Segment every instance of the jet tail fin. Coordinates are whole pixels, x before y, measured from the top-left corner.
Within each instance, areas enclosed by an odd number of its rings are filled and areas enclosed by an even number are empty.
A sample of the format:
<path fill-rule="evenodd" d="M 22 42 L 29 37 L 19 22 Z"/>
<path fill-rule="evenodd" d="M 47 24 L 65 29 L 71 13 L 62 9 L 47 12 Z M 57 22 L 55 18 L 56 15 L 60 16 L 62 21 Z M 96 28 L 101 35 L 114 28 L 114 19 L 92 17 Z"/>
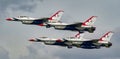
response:
<path fill-rule="evenodd" d="M 110 42 L 111 36 L 112 38 L 113 33 L 114 32 L 110 31 L 108 32 L 99 39 L 98 43 L 106 43 Z"/>
<path fill-rule="evenodd" d="M 84 34 L 85 33 L 81 33 L 79 32 L 74 36 L 77 38 L 83 38 Z"/>
<path fill-rule="evenodd" d="M 61 18 L 64 12 L 63 10 L 60 10 L 58 11 L 48 19 L 50 22 L 58 22 Z"/>
<path fill-rule="evenodd" d="M 80 33 L 78 33 L 74 36 L 77 38 L 80 38 Z"/>
<path fill-rule="evenodd" d="M 92 16 L 84 22 L 83 21 L 82 26 L 92 26 L 96 20 L 97 16 Z"/>

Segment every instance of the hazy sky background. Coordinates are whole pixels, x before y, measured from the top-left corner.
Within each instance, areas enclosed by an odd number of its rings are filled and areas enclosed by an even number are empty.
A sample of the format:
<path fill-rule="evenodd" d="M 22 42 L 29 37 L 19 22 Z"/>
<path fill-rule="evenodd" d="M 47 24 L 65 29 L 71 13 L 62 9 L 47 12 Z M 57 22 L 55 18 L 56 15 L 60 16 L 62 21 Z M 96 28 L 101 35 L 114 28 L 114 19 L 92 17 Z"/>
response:
<path fill-rule="evenodd" d="M 120 59 L 120 16 L 120 0 L 0 0 L 0 43 L 0 59 Z M 28 41 L 31 38 L 39 37 L 44 36 L 54 38 L 59 38 L 73 36 L 77 33 L 76 32 L 66 31 L 62 31 L 56 30 L 52 28 L 46 29 L 45 27 L 41 27 L 33 25 L 25 25 L 20 22 L 14 22 L 6 21 L 5 19 L 9 17 L 13 17 L 23 15 L 27 16 L 40 18 L 43 17 L 49 17 L 59 10 L 63 10 L 65 11 L 63 16 L 62 17 L 61 21 L 64 22 L 71 23 L 78 22 L 82 22 L 89 18 L 89 17 L 93 15 L 98 16 L 97 21 L 96 21 L 94 26 L 98 27 L 97 28 L 94 34 L 85 33 L 85 38 L 99 38 L 106 32 L 111 30 L 115 32 L 111 40 L 113 44 L 113 46 L 109 48 L 94 49 L 92 50 L 78 48 L 68 49 L 64 47 L 54 46 L 48 46 L 41 43 L 32 43 Z"/>

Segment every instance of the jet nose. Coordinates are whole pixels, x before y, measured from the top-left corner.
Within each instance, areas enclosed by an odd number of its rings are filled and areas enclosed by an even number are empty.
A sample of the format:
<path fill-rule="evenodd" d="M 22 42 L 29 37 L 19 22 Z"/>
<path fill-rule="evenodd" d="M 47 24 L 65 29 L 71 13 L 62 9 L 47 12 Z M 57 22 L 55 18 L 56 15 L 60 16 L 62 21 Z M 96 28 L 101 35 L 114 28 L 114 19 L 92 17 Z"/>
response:
<path fill-rule="evenodd" d="M 31 39 L 28 41 L 35 42 L 35 40 L 33 39 Z"/>
<path fill-rule="evenodd" d="M 5 19 L 8 21 L 12 21 L 14 19 L 10 18 Z"/>

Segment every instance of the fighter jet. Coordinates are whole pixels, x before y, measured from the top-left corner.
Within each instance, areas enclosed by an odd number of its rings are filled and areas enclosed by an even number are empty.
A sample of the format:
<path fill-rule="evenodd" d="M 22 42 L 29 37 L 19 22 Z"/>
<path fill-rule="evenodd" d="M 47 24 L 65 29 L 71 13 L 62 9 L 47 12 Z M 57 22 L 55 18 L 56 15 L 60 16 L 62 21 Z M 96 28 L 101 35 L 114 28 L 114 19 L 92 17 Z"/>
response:
<path fill-rule="evenodd" d="M 24 24 L 38 25 L 41 26 L 46 26 L 46 23 L 54 23 L 61 22 L 59 21 L 64 11 L 60 10 L 58 11 L 53 15 L 51 17 L 39 18 L 34 18 L 26 16 L 20 16 L 16 17 L 8 18 L 5 20 L 12 21 L 19 21 L 23 23 Z"/>
<path fill-rule="evenodd" d="M 16 17 L 8 18 L 5 20 L 12 21 L 18 21 L 24 23 L 22 24 L 36 25 L 42 26 L 46 26 L 46 28 L 54 27 L 55 29 L 60 30 L 64 30 L 79 31 L 81 33 L 85 32 L 83 31 L 88 31 L 89 33 L 93 33 L 95 31 L 96 27 L 93 27 L 93 25 L 96 20 L 96 16 L 91 16 L 88 20 L 84 22 L 80 22 L 71 24 L 64 23 L 60 21 L 61 18 L 64 12 L 65 11 L 60 10 L 58 11 L 53 15 L 51 17 L 39 18 L 34 18 L 26 16 L 20 16 Z"/>
<path fill-rule="evenodd" d="M 98 39 L 87 39 L 83 38 L 83 34 L 77 33 L 79 34 L 77 34 L 73 37 L 62 38 L 60 39 L 56 39 L 44 37 L 30 39 L 29 41 L 34 42 L 44 42 L 44 44 L 49 45 L 55 45 L 65 47 L 71 48 L 74 47 L 86 49 L 101 49 L 99 48 L 104 47 L 108 48 L 112 46 L 112 43 L 110 42 L 111 36 L 112 38 L 113 33 L 114 32 L 110 31 L 108 32 L 100 38 Z"/>
<path fill-rule="evenodd" d="M 58 30 L 64 30 L 77 31 L 81 33 L 85 32 L 83 31 L 88 31 L 89 33 L 93 33 L 95 31 L 96 27 L 93 27 L 93 25 L 96 20 L 96 17 L 98 16 L 92 16 L 84 22 L 81 22 L 70 24 L 60 22 L 54 23 L 47 23 L 46 27 L 49 28 L 49 27 L 53 27 Z"/>

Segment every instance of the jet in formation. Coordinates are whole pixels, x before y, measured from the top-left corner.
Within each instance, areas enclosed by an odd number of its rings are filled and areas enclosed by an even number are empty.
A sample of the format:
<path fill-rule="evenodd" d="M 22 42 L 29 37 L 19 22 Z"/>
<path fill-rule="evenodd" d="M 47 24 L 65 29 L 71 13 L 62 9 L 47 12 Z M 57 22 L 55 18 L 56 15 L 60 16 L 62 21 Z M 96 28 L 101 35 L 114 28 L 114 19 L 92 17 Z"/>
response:
<path fill-rule="evenodd" d="M 95 31 L 96 27 L 93 26 L 93 25 L 96 20 L 96 17 L 98 16 L 92 16 L 84 22 L 80 22 L 71 24 L 61 22 L 60 20 L 64 12 L 65 11 L 60 10 L 58 11 L 50 17 L 40 18 L 34 18 L 26 16 L 20 16 L 16 17 L 8 18 L 5 20 L 11 21 L 15 21 L 22 22 L 24 24 L 34 25 L 45 26 L 47 28 L 53 27 L 58 30 L 64 30 L 77 31 L 81 33 L 85 32 L 83 31 L 88 31 L 89 33 L 93 33 Z"/>
<path fill-rule="evenodd" d="M 88 31 L 89 33 L 93 33 L 95 31 L 96 27 L 93 27 L 93 25 L 96 20 L 96 17 L 98 16 L 92 16 L 84 22 L 81 22 L 70 24 L 60 22 L 54 23 L 48 23 L 47 27 L 50 28 L 48 27 L 53 27 L 58 30 L 64 30 L 77 31 L 81 33 L 85 32 L 83 31 Z"/>
<path fill-rule="evenodd" d="M 9 18 L 5 19 L 9 21 L 13 21 L 22 22 L 24 24 L 32 25 L 45 26 L 46 28 L 50 28 L 53 27 L 57 30 L 63 30 L 76 31 L 79 33 L 77 34 L 73 37 L 70 37 L 58 39 L 45 37 L 42 37 L 31 39 L 28 41 L 35 42 L 43 42 L 47 45 L 55 45 L 65 47 L 71 48 L 74 47 L 86 49 L 100 49 L 102 47 L 106 47 L 108 48 L 112 46 L 112 42 L 111 44 L 110 40 L 113 34 L 113 32 L 111 31 L 108 32 L 100 38 L 98 39 L 87 39 L 83 38 L 84 31 L 85 33 L 86 31 L 90 33 L 93 33 L 96 29 L 97 28 L 93 26 L 96 20 L 97 16 L 92 16 L 85 21 L 84 22 L 72 23 L 73 24 L 64 23 L 60 21 L 62 16 L 64 12 L 65 11 L 60 10 L 58 11 L 50 17 L 39 18 L 35 18 L 26 16 L 21 16 Z"/>
<path fill-rule="evenodd" d="M 35 18 L 27 16 L 20 16 L 16 17 L 8 18 L 5 20 L 11 21 L 15 21 L 22 22 L 22 24 L 34 25 L 45 26 L 48 24 L 46 23 L 54 23 L 59 22 L 60 19 L 64 11 L 60 10 L 58 11 L 53 15 L 50 17 L 39 18 Z"/>
<path fill-rule="evenodd" d="M 110 42 L 111 36 L 112 38 L 113 33 L 114 32 L 110 31 L 108 32 L 100 38 L 98 39 L 87 39 L 83 38 L 83 34 L 78 33 L 78 35 L 77 33 L 74 37 L 70 37 L 58 39 L 43 37 L 30 39 L 29 41 L 34 42 L 44 42 L 44 44 L 49 45 L 55 45 L 65 47 L 71 48 L 74 47 L 86 49 L 101 49 L 99 48 L 104 47 L 108 48 L 112 46 L 112 43 Z"/>

